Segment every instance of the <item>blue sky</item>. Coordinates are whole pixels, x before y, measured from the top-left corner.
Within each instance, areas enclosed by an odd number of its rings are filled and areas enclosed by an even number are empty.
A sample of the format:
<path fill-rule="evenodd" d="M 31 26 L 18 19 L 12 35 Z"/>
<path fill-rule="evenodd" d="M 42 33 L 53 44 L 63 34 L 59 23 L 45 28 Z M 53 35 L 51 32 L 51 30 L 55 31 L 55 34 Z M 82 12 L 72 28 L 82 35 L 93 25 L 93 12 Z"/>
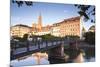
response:
<path fill-rule="evenodd" d="M 53 25 L 51 24 L 56 23 L 64 20 L 65 19 L 70 18 L 75 16 L 79 16 L 78 12 L 77 14 L 78 10 L 74 5 L 70 4 L 64 4 L 50 3 L 37 2 L 33 2 L 33 6 L 27 6 L 24 4 L 23 3 L 22 7 L 18 7 L 18 5 L 16 4 L 12 4 L 11 2 L 11 25 L 22 24 L 23 24 L 27 25 L 32 26 L 32 23 L 37 23 L 38 19 L 38 17 L 40 14 L 41 12 L 42 19 L 42 23 L 44 26 L 47 25 Z M 92 25 L 94 24 L 89 21 L 88 22 L 84 22 L 84 24 L 86 28 L 87 29 Z"/>

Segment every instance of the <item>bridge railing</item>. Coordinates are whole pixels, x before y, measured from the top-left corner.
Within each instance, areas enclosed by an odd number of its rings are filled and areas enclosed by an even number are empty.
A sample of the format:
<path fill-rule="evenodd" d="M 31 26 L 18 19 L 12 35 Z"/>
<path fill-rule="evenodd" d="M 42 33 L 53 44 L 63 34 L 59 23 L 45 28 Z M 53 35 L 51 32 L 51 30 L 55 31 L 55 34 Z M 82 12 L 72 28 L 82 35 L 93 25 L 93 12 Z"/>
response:
<path fill-rule="evenodd" d="M 27 45 L 31 46 L 41 44 L 45 44 L 46 42 L 46 44 L 50 43 L 54 44 L 52 43 L 56 44 L 55 43 L 60 41 L 61 42 L 63 40 L 48 40 L 50 41 L 46 40 L 42 40 L 44 41 L 39 41 L 33 42 L 29 41 L 21 42 L 17 42 L 15 41 L 11 42 L 11 49 L 14 48 L 20 48 L 28 46 Z"/>
<path fill-rule="evenodd" d="M 41 49 L 46 48 L 53 46 L 56 46 L 60 44 L 64 44 L 66 41 L 61 39 L 59 40 L 46 40 L 33 42 L 26 41 L 24 42 L 18 42 L 14 41 L 16 42 L 11 42 L 11 51 L 15 51 L 19 49 L 20 48 L 27 48 L 27 52 L 28 51 L 39 49 L 37 50 Z"/>
<path fill-rule="evenodd" d="M 11 44 L 11 58 L 13 59 L 17 57 L 17 58 L 24 55 L 28 53 L 33 53 L 39 51 L 41 51 L 41 49 L 48 49 L 58 46 L 62 44 L 62 45 L 69 44 L 67 43 L 71 42 L 71 40 L 65 39 L 58 39 L 56 40 L 46 40 L 31 42 L 33 41 L 18 42 L 20 41 L 15 42 L 17 41 L 12 41 Z"/>

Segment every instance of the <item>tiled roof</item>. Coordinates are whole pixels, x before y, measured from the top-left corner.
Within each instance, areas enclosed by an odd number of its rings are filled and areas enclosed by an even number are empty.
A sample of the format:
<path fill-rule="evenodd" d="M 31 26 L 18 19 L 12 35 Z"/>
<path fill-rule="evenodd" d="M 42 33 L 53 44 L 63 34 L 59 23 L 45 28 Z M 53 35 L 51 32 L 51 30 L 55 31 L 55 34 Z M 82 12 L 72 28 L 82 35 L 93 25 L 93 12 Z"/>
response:
<path fill-rule="evenodd" d="M 75 21 L 80 19 L 80 16 L 76 16 L 78 17 L 67 18 L 69 19 L 64 19 L 63 21 L 53 24 L 54 26 L 57 25 L 61 24 L 62 23 L 66 23 L 70 21 Z"/>
<path fill-rule="evenodd" d="M 69 19 L 63 19 L 65 20 L 60 23 L 64 23 L 63 22 L 75 21 L 80 19 L 80 16 L 76 16 L 78 17 L 67 18 Z"/>

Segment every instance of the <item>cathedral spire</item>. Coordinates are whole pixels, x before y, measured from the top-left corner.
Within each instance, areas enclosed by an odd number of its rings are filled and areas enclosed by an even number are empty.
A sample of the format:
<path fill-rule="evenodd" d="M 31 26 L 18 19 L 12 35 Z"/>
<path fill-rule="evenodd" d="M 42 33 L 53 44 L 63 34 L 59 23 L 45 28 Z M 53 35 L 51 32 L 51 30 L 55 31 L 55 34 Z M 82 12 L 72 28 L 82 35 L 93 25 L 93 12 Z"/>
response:
<path fill-rule="evenodd" d="M 42 30 L 42 19 L 41 12 L 38 18 L 38 29 L 40 33 Z"/>

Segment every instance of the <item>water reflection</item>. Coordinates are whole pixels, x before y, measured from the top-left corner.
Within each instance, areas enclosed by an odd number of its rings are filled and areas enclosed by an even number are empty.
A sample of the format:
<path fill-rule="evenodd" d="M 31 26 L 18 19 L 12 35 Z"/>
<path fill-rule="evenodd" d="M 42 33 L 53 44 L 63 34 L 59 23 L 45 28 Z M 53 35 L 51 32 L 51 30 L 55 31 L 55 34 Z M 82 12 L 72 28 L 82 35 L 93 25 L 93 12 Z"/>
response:
<path fill-rule="evenodd" d="M 37 61 L 38 66 L 40 63 L 41 65 L 41 59 L 44 58 L 44 59 L 48 58 L 48 55 L 46 53 L 42 53 L 38 52 L 34 54 L 32 54 L 33 58 L 34 56 Z"/>
<path fill-rule="evenodd" d="M 84 62 L 95 62 L 95 58 L 94 57 L 90 57 L 89 59 L 84 58 Z"/>
<path fill-rule="evenodd" d="M 11 61 L 11 66 L 14 67 L 25 66 L 29 66 L 36 65 L 39 64 L 37 65 L 42 64 L 49 64 L 49 60 L 48 62 L 47 58 L 48 60 L 47 56 L 48 58 L 47 54 L 43 53 L 37 53 L 33 54 L 30 56 L 24 58 L 18 59 Z"/>
<path fill-rule="evenodd" d="M 41 65 L 44 64 L 49 64 L 48 57 L 49 56 L 45 53 L 34 53 L 36 54 L 32 54 L 32 55 L 21 58 L 11 61 L 11 66 L 13 67 L 26 66 L 38 65 L 41 64 Z M 88 59 L 84 58 L 84 62 L 94 62 L 96 60 L 94 59 L 96 58 L 92 57 Z"/>

